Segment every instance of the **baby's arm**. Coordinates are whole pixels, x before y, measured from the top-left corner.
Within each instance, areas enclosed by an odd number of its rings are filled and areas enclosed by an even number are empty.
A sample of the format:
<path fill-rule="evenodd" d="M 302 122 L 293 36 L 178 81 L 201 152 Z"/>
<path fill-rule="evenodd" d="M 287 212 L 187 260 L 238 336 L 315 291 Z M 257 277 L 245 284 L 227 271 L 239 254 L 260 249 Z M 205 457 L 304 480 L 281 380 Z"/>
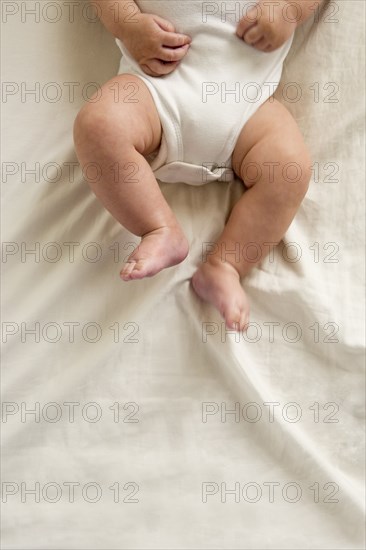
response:
<path fill-rule="evenodd" d="M 142 13 L 133 0 L 94 0 L 94 4 L 98 5 L 100 18 L 105 27 L 117 38 L 121 40 L 124 45 L 146 74 L 153 76 L 159 76 L 167 74 L 173 71 L 188 51 L 191 40 L 189 36 L 175 32 L 175 28 L 172 23 L 154 14 Z"/>
<path fill-rule="evenodd" d="M 259 0 L 258 4 L 249 11 L 246 16 L 240 20 L 236 31 L 236 34 L 248 44 L 259 50 L 266 52 L 270 52 L 278 48 L 289 39 L 297 27 L 307 20 L 325 0 L 277 0 L 272 2 L 267 0 Z"/>

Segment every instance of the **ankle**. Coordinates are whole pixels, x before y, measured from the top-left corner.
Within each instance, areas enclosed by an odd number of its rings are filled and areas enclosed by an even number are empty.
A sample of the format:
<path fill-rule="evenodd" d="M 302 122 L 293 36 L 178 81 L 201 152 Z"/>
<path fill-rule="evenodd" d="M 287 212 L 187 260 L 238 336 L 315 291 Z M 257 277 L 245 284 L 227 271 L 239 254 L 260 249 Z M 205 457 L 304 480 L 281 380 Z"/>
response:
<path fill-rule="evenodd" d="M 229 271 L 236 274 L 240 278 L 241 276 L 236 264 L 226 259 L 222 259 L 219 255 L 209 255 L 204 262 L 203 260 L 202 264 L 203 268 L 205 265 L 211 268 Z"/>

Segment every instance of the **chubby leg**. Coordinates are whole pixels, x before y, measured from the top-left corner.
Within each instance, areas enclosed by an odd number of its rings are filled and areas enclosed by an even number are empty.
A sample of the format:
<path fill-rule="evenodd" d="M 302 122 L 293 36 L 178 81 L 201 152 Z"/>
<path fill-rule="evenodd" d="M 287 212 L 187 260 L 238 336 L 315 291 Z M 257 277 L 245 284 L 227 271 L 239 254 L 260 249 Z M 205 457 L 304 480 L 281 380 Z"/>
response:
<path fill-rule="evenodd" d="M 74 125 L 74 140 L 76 152 L 84 173 L 92 190 L 110 213 L 127 229 L 142 239 L 139 245 L 129 258 L 120 275 L 123 280 L 139 279 L 154 275 L 164 268 L 180 263 L 188 255 L 188 243 L 176 218 L 164 198 L 145 156 L 155 151 L 159 146 L 161 139 L 161 125 L 154 101 L 145 83 L 137 77 L 127 74 L 115 76 L 102 87 L 99 100 L 85 104 L 76 117 Z"/>
<path fill-rule="evenodd" d="M 196 292 L 202 299 L 211 303 L 218 309 L 224 318 L 228 327 L 240 330 L 244 330 L 249 321 L 249 303 L 240 281 L 270 250 L 268 243 L 276 244 L 281 240 L 292 221 L 307 191 L 311 173 L 311 160 L 299 129 L 294 119 L 282 104 L 272 98 L 265 102 L 243 127 L 232 156 L 232 163 L 234 171 L 243 181 L 247 189 L 234 207 L 223 232 L 213 247 L 213 252 L 204 259 L 192 279 L 192 284 Z"/>

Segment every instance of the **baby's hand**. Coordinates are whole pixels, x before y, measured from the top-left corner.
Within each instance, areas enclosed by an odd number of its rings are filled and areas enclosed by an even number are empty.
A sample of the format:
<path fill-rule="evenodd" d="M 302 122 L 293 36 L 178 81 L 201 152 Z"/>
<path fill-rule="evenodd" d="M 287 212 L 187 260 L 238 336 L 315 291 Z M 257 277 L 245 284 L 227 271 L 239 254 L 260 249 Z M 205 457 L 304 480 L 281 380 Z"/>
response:
<path fill-rule="evenodd" d="M 273 3 L 267 2 L 260 0 L 257 5 L 250 10 L 239 22 L 235 33 L 248 44 L 261 51 L 270 52 L 278 48 L 288 40 L 295 30 L 297 26 L 296 18 L 297 14 L 296 7 L 286 0 L 279 0 Z"/>
<path fill-rule="evenodd" d="M 122 31 L 122 41 L 132 56 L 138 63 L 144 72 L 151 76 L 161 76 L 171 73 L 185 56 L 189 48 L 191 41 L 189 36 L 175 32 L 174 25 L 168 21 L 154 14 L 139 13 L 135 16 L 136 20 L 124 25 Z"/>

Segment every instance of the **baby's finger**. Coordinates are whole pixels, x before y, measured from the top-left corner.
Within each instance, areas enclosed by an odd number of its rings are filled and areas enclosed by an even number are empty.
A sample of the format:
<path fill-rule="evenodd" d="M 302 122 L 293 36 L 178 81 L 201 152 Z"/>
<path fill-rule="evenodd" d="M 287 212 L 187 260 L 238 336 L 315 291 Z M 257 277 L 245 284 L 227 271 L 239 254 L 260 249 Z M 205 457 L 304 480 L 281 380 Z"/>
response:
<path fill-rule="evenodd" d="M 153 77 L 161 76 L 155 72 L 151 70 L 148 64 L 142 63 L 140 66 L 144 72 L 150 76 L 155 76 Z"/>
<path fill-rule="evenodd" d="M 253 44 L 251 45 L 256 49 L 257 49 L 261 51 L 269 51 L 270 44 L 266 38 L 262 37 L 260 40 Z"/>
<path fill-rule="evenodd" d="M 263 38 L 263 32 L 260 30 L 258 25 L 248 30 L 244 35 L 244 41 L 248 44 L 253 45 Z"/>
<path fill-rule="evenodd" d="M 182 34 L 175 32 L 175 28 L 173 24 L 169 21 L 162 18 L 158 16 L 154 15 L 154 20 L 164 32 L 163 37 L 163 46 L 177 47 L 182 46 L 186 44 L 191 42 L 191 38 L 187 35 Z"/>
<path fill-rule="evenodd" d="M 174 48 L 183 46 L 192 42 L 192 38 L 187 35 L 177 33 L 173 32 L 168 32 L 163 34 L 162 39 L 163 46 L 171 47 Z"/>
<path fill-rule="evenodd" d="M 257 24 L 257 20 L 258 21 L 260 16 L 260 12 L 254 7 L 253 9 L 249 10 L 247 14 L 242 18 L 241 18 L 239 22 L 236 30 L 236 34 L 241 38 L 243 38 L 244 34 L 252 27 Z"/>
<path fill-rule="evenodd" d="M 169 21 L 162 18 L 160 16 L 154 15 L 153 18 L 154 20 L 159 26 L 162 30 L 170 32 L 175 32 L 175 28 L 173 24 Z"/>
<path fill-rule="evenodd" d="M 159 76 L 169 74 L 176 67 L 179 62 L 165 62 L 159 59 L 153 59 L 149 61 L 149 67 L 155 74 Z"/>
<path fill-rule="evenodd" d="M 159 52 L 159 59 L 166 62 L 171 62 L 180 61 L 186 54 L 190 46 L 189 44 L 184 45 L 184 46 L 176 48 L 170 48 L 162 47 L 160 51 Z"/>

